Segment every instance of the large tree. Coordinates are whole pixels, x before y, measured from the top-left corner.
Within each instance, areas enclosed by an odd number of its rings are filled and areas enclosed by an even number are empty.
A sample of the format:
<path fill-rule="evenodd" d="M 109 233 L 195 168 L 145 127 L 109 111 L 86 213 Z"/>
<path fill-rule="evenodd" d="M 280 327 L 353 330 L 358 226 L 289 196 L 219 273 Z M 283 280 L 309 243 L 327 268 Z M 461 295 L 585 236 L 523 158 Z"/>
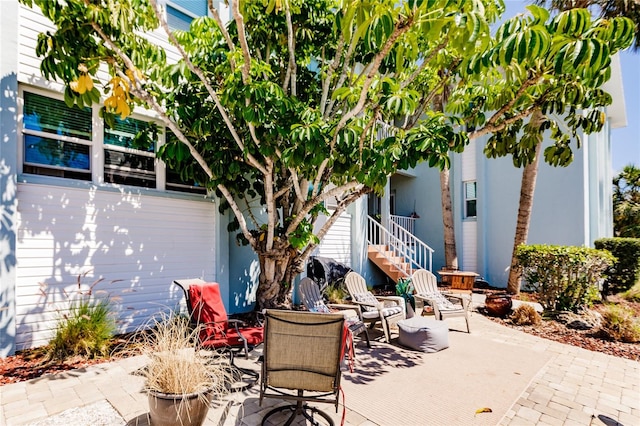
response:
<path fill-rule="evenodd" d="M 485 16 L 497 16 L 502 3 L 490 1 L 336 1 L 326 0 L 232 1 L 232 20 L 226 27 L 210 1 L 210 17 L 195 18 L 188 32 L 170 31 L 155 0 L 22 0 L 29 5 L 35 3 L 54 24 L 57 31 L 40 34 L 37 46 L 44 77 L 65 82 L 65 101 L 81 106 L 102 101 L 105 121 L 108 125 L 116 114 L 125 118 L 136 105 L 151 109 L 167 130 L 167 141 L 157 154 L 186 180 L 196 180 L 221 197 L 221 210 L 231 209 L 235 217 L 229 229 L 256 252 L 261 266 L 258 293 L 258 307 L 274 306 L 286 300 L 293 278 L 303 269 L 304 261 L 350 202 L 372 191 L 381 192 L 389 175 L 428 159 L 432 166 L 447 165 L 449 149 L 460 151 L 467 141 L 444 114 L 420 110 L 424 100 L 434 97 L 446 76 L 432 70 L 448 67 L 451 51 L 462 57 L 486 46 L 489 29 Z M 376 139 L 378 122 L 393 122 L 400 117 L 413 117 L 412 126 L 398 129 L 392 137 Z M 180 59 L 168 62 L 166 50 L 146 34 L 163 30 Z M 323 201 L 336 198 L 337 207 L 317 233 L 312 232 L 317 217 L 325 212 Z M 103 86 L 106 96 L 101 100 L 97 86 Z"/>
<path fill-rule="evenodd" d="M 524 168 L 522 178 L 518 215 L 507 288 L 510 293 L 517 294 L 520 290 L 520 278 L 515 255 L 516 248 L 527 241 L 543 133 L 549 129 L 553 144 L 544 151 L 545 161 L 554 166 L 568 166 L 573 160 L 572 142 L 580 148 L 582 132 L 587 134 L 601 130 L 605 120 L 603 108 L 612 102 L 609 95 L 601 90 L 601 85 L 609 79 L 611 56 L 630 45 L 633 39 L 634 25 L 630 19 L 618 17 L 593 20 L 588 9 L 573 9 L 562 12 L 549 21 L 549 11 L 531 5 L 532 18 L 518 17 L 502 26 L 497 33 L 503 47 L 496 57 L 506 65 L 500 80 L 512 80 L 507 93 L 517 93 L 512 102 L 504 103 L 502 92 L 494 93 L 499 103 L 491 105 L 489 109 L 500 108 L 510 104 L 514 109 L 511 113 L 522 118 L 515 125 L 494 134 L 485 147 L 485 153 L 491 157 L 511 155 L 515 166 Z M 524 35 L 512 36 L 513 25 L 528 27 Z M 535 52 L 534 56 L 527 55 L 522 49 Z"/>
<path fill-rule="evenodd" d="M 640 168 L 634 165 L 629 164 L 613 179 L 614 191 L 613 197 L 614 231 L 615 236 L 621 237 L 640 238 Z"/>
<path fill-rule="evenodd" d="M 452 76 L 449 86 L 434 99 L 431 107 L 437 111 L 444 109 L 464 123 L 470 130 L 467 136 L 472 140 L 491 133 L 484 150 L 488 157 L 512 156 L 514 165 L 523 168 L 523 172 L 517 224 L 514 240 L 514 248 L 526 242 L 532 206 L 543 132 L 550 129 L 553 145 L 544 151 L 545 161 L 555 166 L 566 166 L 573 160 L 572 143 L 579 148 L 581 132 L 588 133 L 600 130 L 604 122 L 604 115 L 598 110 L 611 102 L 609 95 L 600 89 L 610 75 L 610 57 L 631 43 L 634 27 L 628 19 L 592 20 L 585 9 L 576 10 L 551 18 L 547 10 L 530 5 L 528 14 L 521 14 L 503 23 L 487 48 L 471 55 L 454 58 L 448 62 L 456 65 L 455 69 L 440 69 L 440 73 Z M 440 171 L 445 249 L 445 261 L 448 266 L 457 266 L 454 224 L 449 182 L 448 163 Z M 516 294 L 520 286 L 514 257 L 507 289 Z"/>
<path fill-rule="evenodd" d="M 632 47 L 635 52 L 640 51 L 640 0 L 534 0 L 535 4 L 548 7 L 555 10 L 562 11 L 578 8 L 585 8 L 590 10 L 594 16 L 607 19 L 618 17 L 626 17 L 632 20 L 635 24 L 635 40 Z"/>
<path fill-rule="evenodd" d="M 232 20 L 226 27 L 209 1 L 210 17 L 195 18 L 188 32 L 170 31 L 155 0 L 68 0 L 64 1 L 33 0 L 58 30 L 40 35 L 36 52 L 43 58 L 41 69 L 45 77 L 64 81 L 66 102 L 81 106 L 101 101 L 96 85 L 105 87 L 102 113 L 108 125 L 115 113 L 125 118 L 136 104 L 151 109 L 168 130 L 167 143 L 159 149 L 158 156 L 188 180 L 194 179 L 219 194 L 221 210 L 231 209 L 235 217 L 229 229 L 256 252 L 261 268 L 257 305 L 268 308 L 283 302 L 309 254 L 348 205 L 369 191 L 381 192 L 390 174 L 427 160 L 431 166 L 449 166 L 448 151 L 460 152 L 468 140 L 462 119 L 476 127 L 469 137 L 493 132 L 487 150 L 496 155 L 511 153 L 520 164 L 529 159 L 534 135 L 515 144 L 514 133 L 531 128 L 522 119 L 536 112 L 563 114 L 572 131 L 588 127 L 599 115 L 582 116 L 578 108 L 597 108 L 610 100 L 598 87 L 607 79 L 609 55 L 626 42 L 625 21 L 595 22 L 582 20 L 583 15 L 551 20 L 538 8 L 532 18 L 517 17 L 507 22 L 492 40 L 488 25 L 503 10 L 500 0 L 361 1 L 301 0 L 231 2 Z M 565 159 L 570 153 L 567 135 L 547 120 L 539 128 L 552 127 L 559 137 L 548 158 Z M 168 62 L 165 49 L 144 34 L 163 29 L 180 59 Z M 325 212 L 323 201 L 336 198 L 337 207 L 317 233 L 312 232 L 317 217 Z M 432 109 L 432 103 L 450 83 L 454 88 L 444 113 Z M 376 138 L 378 122 L 396 123 L 392 137 Z"/>

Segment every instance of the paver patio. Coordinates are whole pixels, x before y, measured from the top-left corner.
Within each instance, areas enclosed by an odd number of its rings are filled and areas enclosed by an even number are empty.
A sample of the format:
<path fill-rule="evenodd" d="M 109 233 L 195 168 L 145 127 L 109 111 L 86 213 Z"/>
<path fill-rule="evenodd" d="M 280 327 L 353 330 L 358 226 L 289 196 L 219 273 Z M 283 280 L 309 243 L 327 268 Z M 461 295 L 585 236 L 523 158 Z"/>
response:
<path fill-rule="evenodd" d="M 353 373 L 345 367 L 342 380 L 345 397 L 345 424 L 354 426 L 403 425 L 497 424 L 502 425 L 640 425 L 640 363 L 547 340 L 501 326 L 475 313 L 471 318 L 471 335 L 457 330 L 464 329 L 464 318 L 450 319 L 450 348 L 434 354 L 423 354 L 383 343 L 381 339 L 374 341 L 370 350 L 364 343 L 357 343 L 355 369 Z M 137 425 L 147 425 L 147 395 L 142 391 L 143 378 L 131 373 L 145 364 L 144 357 L 133 357 L 114 362 L 0 387 L 0 423 L 8 425 Z M 213 404 L 205 425 L 259 425 L 263 416 L 278 401 L 265 400 L 260 408 L 258 385 L 243 392 L 232 394 Z M 331 405 L 319 406 L 339 423 L 343 414 L 342 405 L 337 415 Z M 258 369 L 256 359 L 260 351 L 255 350 L 249 360 L 238 359 L 238 363 Z M 493 412 L 476 414 L 475 409 L 490 407 Z"/>

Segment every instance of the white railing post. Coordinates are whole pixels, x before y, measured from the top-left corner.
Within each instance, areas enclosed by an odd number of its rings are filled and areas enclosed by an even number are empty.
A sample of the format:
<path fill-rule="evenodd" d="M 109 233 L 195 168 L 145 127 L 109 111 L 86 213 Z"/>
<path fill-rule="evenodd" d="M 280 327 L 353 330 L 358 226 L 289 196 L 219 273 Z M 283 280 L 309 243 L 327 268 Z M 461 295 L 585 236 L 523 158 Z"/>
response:
<path fill-rule="evenodd" d="M 407 263 L 409 263 L 411 269 L 426 269 L 432 272 L 432 254 L 434 250 L 416 237 L 405 228 L 398 224 L 397 221 L 401 221 L 400 216 L 394 216 L 389 220 L 387 225 L 389 230 L 370 216 L 368 216 L 368 243 L 376 247 L 379 252 L 399 270 L 408 276 L 408 272 L 403 270 L 401 266 L 387 255 L 379 246 L 384 246 L 395 257 L 403 259 Z M 405 222 L 412 228 L 414 220 Z"/>

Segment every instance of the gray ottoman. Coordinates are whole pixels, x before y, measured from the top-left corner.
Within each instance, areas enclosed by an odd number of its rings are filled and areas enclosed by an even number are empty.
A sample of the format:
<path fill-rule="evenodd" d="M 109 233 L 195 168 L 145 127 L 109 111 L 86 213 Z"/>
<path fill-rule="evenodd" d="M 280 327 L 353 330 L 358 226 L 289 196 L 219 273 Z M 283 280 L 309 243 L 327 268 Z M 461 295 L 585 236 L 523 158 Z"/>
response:
<path fill-rule="evenodd" d="M 402 320 L 397 323 L 399 330 L 399 334 L 398 343 L 409 348 L 416 350 L 430 353 L 439 351 L 449 346 L 448 337 L 448 325 L 443 321 L 435 321 L 418 315 L 413 318 Z"/>

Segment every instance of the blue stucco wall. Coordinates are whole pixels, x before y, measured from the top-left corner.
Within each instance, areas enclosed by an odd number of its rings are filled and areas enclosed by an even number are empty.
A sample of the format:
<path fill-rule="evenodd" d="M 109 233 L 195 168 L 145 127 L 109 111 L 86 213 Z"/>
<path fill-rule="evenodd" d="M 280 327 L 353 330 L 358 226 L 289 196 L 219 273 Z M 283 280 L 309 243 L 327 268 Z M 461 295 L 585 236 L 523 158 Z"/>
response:
<path fill-rule="evenodd" d="M 415 210 L 420 217 L 415 221 L 415 233 L 418 238 L 435 250 L 433 257 L 433 270 L 438 270 L 445 264 L 444 255 L 444 244 L 440 184 L 439 169 L 428 167 L 428 163 L 421 163 L 412 172 L 415 176 L 394 175 L 391 179 L 390 188 L 396 192 L 396 214 L 408 217 L 413 211 L 415 202 Z"/>

